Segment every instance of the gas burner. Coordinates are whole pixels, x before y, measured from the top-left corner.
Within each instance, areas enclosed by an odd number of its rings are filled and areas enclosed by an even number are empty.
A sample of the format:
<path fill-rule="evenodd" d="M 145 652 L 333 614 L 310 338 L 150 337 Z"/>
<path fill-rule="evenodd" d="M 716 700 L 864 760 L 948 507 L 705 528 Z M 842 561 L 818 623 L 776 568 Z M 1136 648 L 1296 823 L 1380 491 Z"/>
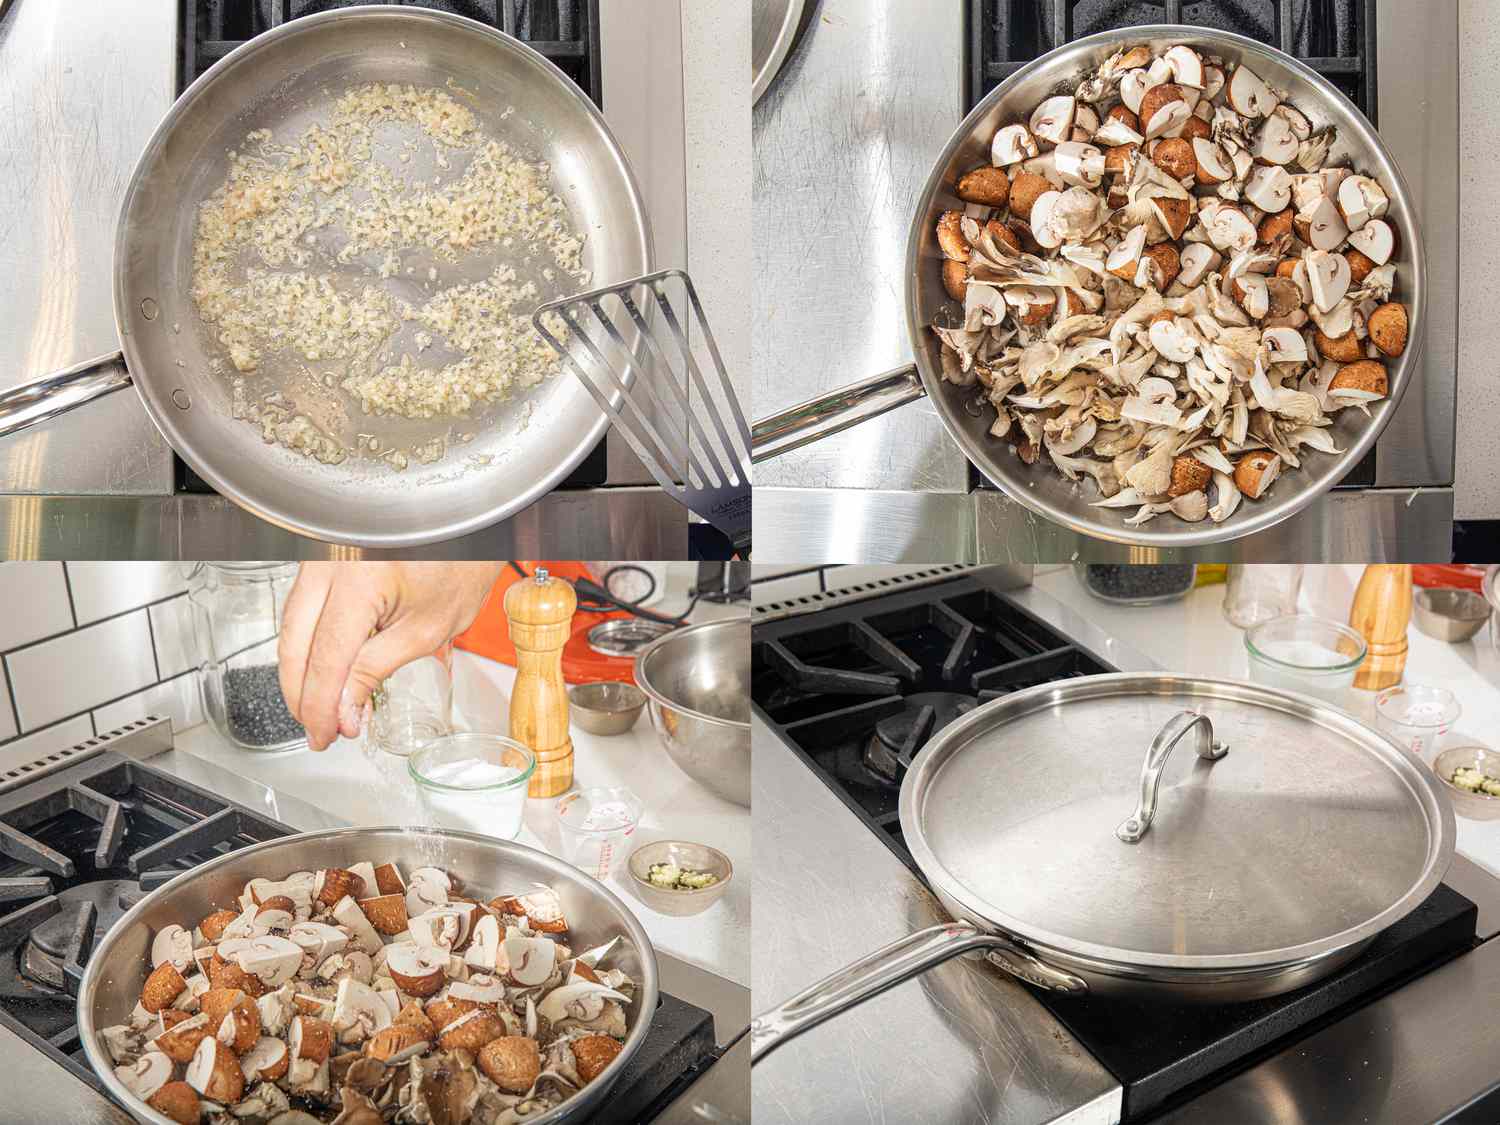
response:
<path fill-rule="evenodd" d="M 57 896 L 58 911 L 32 928 L 22 954 L 21 971 L 24 976 L 40 984 L 61 990 L 67 988 L 67 967 L 70 963 L 81 966 L 97 935 L 106 932 L 144 896 L 139 882 L 126 879 L 104 879 L 67 888 Z"/>
<path fill-rule="evenodd" d="M 884 782 L 899 787 L 902 776 L 916 754 L 930 738 L 961 716 L 974 709 L 979 702 L 975 697 L 953 692 L 933 691 L 912 694 L 904 697 L 902 711 L 878 721 L 864 751 L 864 764 Z"/>

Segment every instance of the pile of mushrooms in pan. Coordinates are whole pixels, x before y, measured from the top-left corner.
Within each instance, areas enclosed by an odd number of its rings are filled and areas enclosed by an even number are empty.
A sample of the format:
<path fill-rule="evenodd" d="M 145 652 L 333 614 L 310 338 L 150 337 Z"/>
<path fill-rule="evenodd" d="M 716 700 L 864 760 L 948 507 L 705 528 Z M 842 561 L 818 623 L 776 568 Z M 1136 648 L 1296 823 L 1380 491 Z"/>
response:
<path fill-rule="evenodd" d="M 997 414 L 990 430 L 1030 465 L 1044 455 L 1070 480 L 1092 479 L 1100 506 L 1136 509 L 1124 522 L 1136 526 L 1166 512 L 1184 521 L 1228 520 L 1244 498 L 1257 500 L 1309 450 L 1339 453 L 1329 428 L 1338 410 L 1363 409 L 1389 393 L 1385 358 L 1402 354 L 1409 334 L 1408 309 L 1392 297 L 1399 232 L 1387 215 L 1389 196 L 1378 181 L 1349 168 L 1326 166 L 1334 131 L 1320 130 L 1251 70 L 1177 44 L 1158 56 L 1142 45 L 1117 52 L 1072 93 L 1046 98 L 1025 123 L 1006 124 L 993 137 L 991 164 L 971 170 L 955 186 L 965 210 L 943 212 L 937 228 L 946 291 L 964 310 L 932 327 L 941 340 L 944 379 L 962 386 L 978 385 Z"/>
<path fill-rule="evenodd" d="M 216 910 L 193 925 L 168 925 L 154 935 L 151 970 L 130 1021 L 100 1031 L 120 1080 L 148 1105 L 178 1122 L 371 1125 L 383 1122 L 518 1123 L 558 1105 L 595 1077 L 621 1052 L 635 983 L 622 971 L 603 967 L 610 945 L 575 955 L 562 940 L 568 927 L 557 894 L 543 885 L 483 903 L 461 896 L 461 884 L 439 868 L 421 867 L 406 882 L 394 863 L 363 863 L 352 868 L 297 872 L 278 880 L 258 877 L 247 884 L 235 909 Z"/>

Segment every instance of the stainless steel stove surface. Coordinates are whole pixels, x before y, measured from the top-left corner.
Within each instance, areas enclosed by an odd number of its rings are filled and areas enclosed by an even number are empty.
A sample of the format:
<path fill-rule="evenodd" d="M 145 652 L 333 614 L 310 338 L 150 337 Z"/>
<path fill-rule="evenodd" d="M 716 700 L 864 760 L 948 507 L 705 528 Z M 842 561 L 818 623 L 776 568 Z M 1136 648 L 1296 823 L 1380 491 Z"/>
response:
<path fill-rule="evenodd" d="M 752 637 L 758 766 L 774 757 L 782 784 L 756 794 L 757 804 L 782 809 L 806 792 L 804 769 L 784 765 L 787 751 L 854 815 L 839 818 L 855 836 L 879 839 L 920 885 L 922 878 L 902 840 L 896 809 L 901 777 L 917 752 L 946 722 L 990 698 L 1053 680 L 1117 670 L 1098 654 L 1114 647 L 1100 634 L 1068 635 L 1069 614 L 1037 592 L 1017 587 L 1024 576 L 1006 568 L 947 568 L 891 579 L 856 593 L 834 592 L 802 601 L 756 604 Z M 1095 1117 L 1095 1100 L 1013 1116 L 1015 1120 L 1149 1121 L 1171 1112 L 1185 1120 L 1241 1120 L 1237 1117 L 1195 1116 L 1194 1105 L 1243 1075 L 1274 1069 L 1328 1027 L 1365 1024 L 1372 1005 L 1460 964 L 1500 925 L 1492 912 L 1500 899 L 1500 882 L 1460 858 L 1446 883 L 1356 960 L 1326 979 L 1282 997 L 1216 1008 L 1047 994 L 996 981 L 1010 1020 L 1052 1031 L 1059 1052 L 1081 1050 L 1115 1084 L 1113 1112 Z M 989 1047 L 981 1026 L 971 1022 L 972 984 L 965 1004 L 952 1000 L 949 987 L 921 982 L 939 1003 L 938 1019 L 956 1021 L 959 1050 L 983 1055 Z M 826 838 L 798 859 L 796 829 L 782 824 L 776 866 L 797 870 L 820 861 L 831 847 Z M 767 1094 L 784 1101 L 789 1096 L 773 1058 L 756 1073 L 757 1121 Z M 1485 1096 L 1500 1083 L 1500 1066 L 1472 1069 L 1462 1102 Z M 859 940 L 840 942 L 835 952 L 848 962 L 880 945 L 855 926 Z M 866 1060 L 874 1083 L 888 1081 L 892 1098 L 902 1098 L 901 1082 L 876 1060 Z M 970 1092 L 980 1103 L 957 1114 L 963 1120 L 985 1119 L 987 1085 Z M 757 879 L 757 905 L 781 916 L 795 906 L 762 893 Z M 1267 1111 L 1271 1120 L 1328 1120 L 1279 1106 Z M 1017 1064 L 1042 1069 L 1031 1082 L 1046 1086 L 1049 1061 L 1026 1054 Z M 862 898 L 910 893 L 861 885 L 849 890 Z M 834 915 L 844 904 L 828 900 L 827 879 L 820 881 L 820 909 Z M 869 1042 L 856 1021 L 846 1028 L 852 1042 Z M 920 1006 L 908 995 L 902 1019 L 914 1020 Z M 757 1001 L 763 1007 L 784 997 L 762 993 L 757 978 Z M 900 916 L 926 921 L 926 914 L 908 910 Z M 1356 1067 L 1350 1055 L 1331 1066 Z M 909 1064 L 919 1072 L 927 1060 L 913 1057 Z M 827 811 L 817 816 L 827 837 Z M 811 981 L 794 977 L 792 991 Z M 1127 666 L 1133 655 L 1115 650 Z"/>
<path fill-rule="evenodd" d="M 112 1121 L 120 1119 L 91 1070 L 78 1037 L 74 999 L 93 944 L 142 895 L 215 856 L 258 842 L 294 834 L 294 829 L 139 760 L 170 748 L 170 724 L 149 718 L 0 777 L 0 1068 L 7 1074 L 36 1067 L 38 1054 L 68 1075 L 53 1074 L 46 1086 L 30 1087 L 13 1105 L 24 1120 Z M 723 1052 L 716 1041 L 714 1014 L 663 989 L 648 1038 L 617 1085 L 602 1122 L 668 1122 L 691 1110 L 676 1104 L 716 1069 Z M 663 980 L 698 981 L 691 973 L 663 965 Z"/>
<path fill-rule="evenodd" d="M 1456 81 L 1456 6 L 1409 4 L 1396 0 L 974 0 L 935 8 L 918 0 L 896 0 L 875 10 L 860 0 L 827 0 L 817 21 L 755 111 L 755 222 L 784 236 L 755 242 L 756 322 L 776 327 L 757 343 L 754 402 L 762 417 L 826 390 L 909 363 L 901 285 L 909 213 L 937 153 L 963 114 L 1018 67 L 1055 47 L 1102 29 L 1161 22 L 1231 30 L 1295 54 L 1332 83 L 1375 123 L 1406 176 L 1422 219 L 1431 292 L 1421 371 L 1374 450 L 1337 488 L 1297 516 L 1255 537 L 1172 555 L 1198 559 L 1266 560 L 1409 559 L 1452 543 L 1458 272 Z M 977 560 L 1126 559 L 1130 549 L 1070 534 L 1011 501 L 966 461 L 932 409 L 917 403 L 757 466 L 758 556 L 767 561 L 834 562 Z M 872 282 L 838 290 L 803 262 L 842 261 Z M 802 144 L 808 136 L 829 138 L 829 144 Z"/>

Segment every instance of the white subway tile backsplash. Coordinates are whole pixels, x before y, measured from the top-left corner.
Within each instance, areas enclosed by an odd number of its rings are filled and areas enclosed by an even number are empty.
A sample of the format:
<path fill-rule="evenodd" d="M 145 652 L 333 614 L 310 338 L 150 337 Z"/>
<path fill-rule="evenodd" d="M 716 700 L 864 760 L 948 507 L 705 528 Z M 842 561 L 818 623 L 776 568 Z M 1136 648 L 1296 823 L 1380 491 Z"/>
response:
<path fill-rule="evenodd" d="M 47 562 L 0 562 L 0 652 L 74 628 L 74 623 L 68 600 L 67 588 L 62 564 Z"/>
<path fill-rule="evenodd" d="M 0 668 L 0 743 L 15 736 L 18 732 L 11 702 L 7 678 L 3 668 Z"/>
<path fill-rule="evenodd" d="M 0 774 L 75 745 L 95 735 L 89 715 L 81 715 L 67 721 L 7 743 L 0 747 Z"/>
<path fill-rule="evenodd" d="M 6 660 L 16 700 L 21 729 L 27 732 L 148 686 L 157 680 L 146 610 L 140 610 L 6 655 Z"/>
<path fill-rule="evenodd" d="M 170 679 L 194 667 L 191 604 L 186 597 L 179 597 L 149 607 L 160 678 Z"/>
<path fill-rule="evenodd" d="M 79 626 L 186 591 L 186 582 L 179 564 L 152 562 L 71 562 L 66 564 Z"/>
<path fill-rule="evenodd" d="M 188 673 L 97 709 L 93 713 L 95 728 L 102 733 L 106 733 L 127 723 L 151 715 L 170 715 L 174 731 L 178 732 L 203 721 L 196 673 Z"/>

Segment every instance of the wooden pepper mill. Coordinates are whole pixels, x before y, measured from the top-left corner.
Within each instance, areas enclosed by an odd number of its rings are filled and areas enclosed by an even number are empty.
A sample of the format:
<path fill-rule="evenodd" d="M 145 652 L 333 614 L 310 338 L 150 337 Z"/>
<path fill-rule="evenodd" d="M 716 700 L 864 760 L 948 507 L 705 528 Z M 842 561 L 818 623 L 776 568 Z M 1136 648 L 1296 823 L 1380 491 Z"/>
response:
<path fill-rule="evenodd" d="M 1367 566 L 1356 589 L 1348 623 L 1365 637 L 1369 652 L 1355 674 L 1354 686 L 1359 689 L 1376 691 L 1399 683 L 1403 676 L 1408 647 L 1407 632 L 1412 610 L 1412 566 L 1404 564 L 1377 564 Z"/>
<path fill-rule="evenodd" d="M 516 654 L 517 674 L 510 705 L 510 736 L 532 749 L 538 762 L 528 785 L 528 797 L 547 797 L 561 794 L 571 787 L 573 780 L 573 747 L 569 734 L 569 704 L 562 672 L 562 650 L 571 634 L 571 624 L 578 600 L 571 583 L 549 577 L 546 569 L 538 567 L 533 577 L 511 584 L 504 596 L 503 604 Z"/>

